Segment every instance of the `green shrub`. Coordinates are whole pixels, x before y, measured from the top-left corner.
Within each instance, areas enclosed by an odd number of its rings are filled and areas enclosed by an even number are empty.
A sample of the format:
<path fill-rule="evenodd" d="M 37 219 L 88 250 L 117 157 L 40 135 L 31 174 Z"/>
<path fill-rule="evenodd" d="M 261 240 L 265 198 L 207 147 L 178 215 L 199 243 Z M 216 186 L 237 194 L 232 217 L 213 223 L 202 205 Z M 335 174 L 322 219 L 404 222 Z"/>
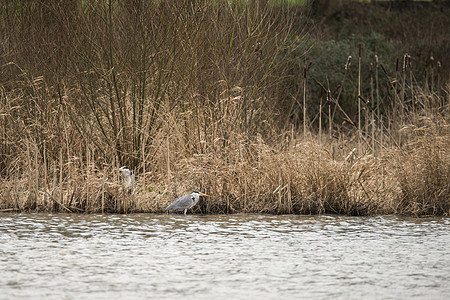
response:
<path fill-rule="evenodd" d="M 321 95 L 325 105 L 326 95 L 317 82 L 321 83 L 324 87 L 332 92 L 334 98 L 337 98 L 344 111 L 353 119 L 357 116 L 358 62 L 359 45 L 361 45 L 361 94 L 365 99 L 370 100 L 375 88 L 375 74 L 376 60 L 374 56 L 378 56 L 378 60 L 385 68 L 389 75 L 394 74 L 397 57 L 403 57 L 383 35 L 374 32 L 368 36 L 358 35 L 353 35 L 349 38 L 341 40 L 313 41 L 311 37 L 307 35 L 300 41 L 294 40 L 303 47 L 292 47 L 294 59 L 292 71 L 298 75 L 293 77 L 294 85 L 302 85 L 296 89 L 302 89 L 303 82 L 297 78 L 302 76 L 305 63 L 311 63 L 307 78 L 307 114 L 311 120 L 318 112 Z M 379 67 L 378 72 L 380 99 L 386 98 L 389 84 L 383 71 Z M 310 45 L 310 50 L 306 58 L 304 45 Z M 301 112 L 302 101 L 298 101 L 296 109 Z M 352 57 L 348 69 L 345 68 L 350 55 Z M 327 117 L 324 116 L 324 123 Z M 299 115 L 302 113 L 295 112 Z"/>

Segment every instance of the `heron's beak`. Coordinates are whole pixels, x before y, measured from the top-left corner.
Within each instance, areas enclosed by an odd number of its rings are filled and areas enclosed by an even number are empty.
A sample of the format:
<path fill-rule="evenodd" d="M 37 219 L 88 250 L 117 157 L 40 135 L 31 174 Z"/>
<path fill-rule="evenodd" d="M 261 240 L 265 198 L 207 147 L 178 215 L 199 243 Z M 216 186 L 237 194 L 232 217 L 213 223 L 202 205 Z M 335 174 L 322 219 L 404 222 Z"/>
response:
<path fill-rule="evenodd" d="M 205 194 L 200 192 L 200 196 L 205 196 L 206 197 L 210 195 Z"/>

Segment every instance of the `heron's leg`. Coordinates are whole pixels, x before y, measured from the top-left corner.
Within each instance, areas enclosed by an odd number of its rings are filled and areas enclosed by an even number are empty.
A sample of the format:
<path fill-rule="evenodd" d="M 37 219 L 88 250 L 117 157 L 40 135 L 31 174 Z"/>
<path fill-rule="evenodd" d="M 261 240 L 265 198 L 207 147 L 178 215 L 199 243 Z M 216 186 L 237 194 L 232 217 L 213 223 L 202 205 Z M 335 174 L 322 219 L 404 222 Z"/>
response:
<path fill-rule="evenodd" d="M 187 209 L 184 210 L 184 215 L 186 215 Z"/>

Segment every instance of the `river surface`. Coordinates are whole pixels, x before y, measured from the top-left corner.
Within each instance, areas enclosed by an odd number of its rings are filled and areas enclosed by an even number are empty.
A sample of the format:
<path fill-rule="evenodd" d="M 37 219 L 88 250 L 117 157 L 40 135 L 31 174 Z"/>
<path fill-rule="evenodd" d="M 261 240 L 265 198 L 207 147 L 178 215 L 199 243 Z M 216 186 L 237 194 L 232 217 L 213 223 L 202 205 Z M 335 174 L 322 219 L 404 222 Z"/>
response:
<path fill-rule="evenodd" d="M 244 299 L 450 299 L 450 218 L 403 218 L 391 216 L 371 217 L 239 215 L 214 216 L 133 214 L 129 215 L 27 214 L 2 214 L 0 216 L 0 299 Z"/>

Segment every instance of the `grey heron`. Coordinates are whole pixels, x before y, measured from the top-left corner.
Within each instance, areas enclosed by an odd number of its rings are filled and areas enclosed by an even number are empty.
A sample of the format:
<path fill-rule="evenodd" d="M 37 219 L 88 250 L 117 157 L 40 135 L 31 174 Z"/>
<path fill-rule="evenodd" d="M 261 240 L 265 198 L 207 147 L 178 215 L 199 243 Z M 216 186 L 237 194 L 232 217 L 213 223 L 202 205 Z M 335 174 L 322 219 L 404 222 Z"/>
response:
<path fill-rule="evenodd" d="M 126 191 L 130 194 L 133 192 L 136 187 L 136 184 L 134 172 L 130 170 L 127 166 L 122 166 L 122 167 L 118 169 L 118 170 L 122 176 L 123 182 L 123 186 Z"/>
<path fill-rule="evenodd" d="M 209 196 L 206 194 L 202 193 L 198 191 L 194 191 L 191 193 L 183 196 L 179 198 L 173 202 L 168 206 L 165 209 L 165 211 L 173 210 L 178 211 L 184 211 L 185 216 L 186 215 L 186 211 L 192 207 L 199 201 L 199 197 L 202 196 Z"/>

